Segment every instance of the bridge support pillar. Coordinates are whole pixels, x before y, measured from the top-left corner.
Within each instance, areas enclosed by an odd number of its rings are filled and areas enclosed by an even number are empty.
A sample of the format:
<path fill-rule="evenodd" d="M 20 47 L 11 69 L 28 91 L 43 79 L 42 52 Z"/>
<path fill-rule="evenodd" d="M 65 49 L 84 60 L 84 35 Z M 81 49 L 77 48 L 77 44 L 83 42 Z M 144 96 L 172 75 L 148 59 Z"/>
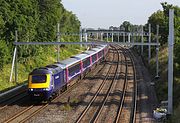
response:
<path fill-rule="evenodd" d="M 107 35 L 107 43 L 108 41 L 108 33 L 106 33 Z"/>
<path fill-rule="evenodd" d="M 130 43 L 131 38 L 131 34 L 129 32 L 128 34 L 128 42 Z"/>
<path fill-rule="evenodd" d="M 123 34 L 123 43 L 125 43 L 125 31 Z"/>
<path fill-rule="evenodd" d="M 133 32 L 132 34 L 132 42 L 134 45 L 134 36 L 135 36 Z"/>
<path fill-rule="evenodd" d="M 98 36 L 99 35 L 97 31 L 96 35 L 97 35 L 97 41 L 99 37 Z"/>
<path fill-rule="evenodd" d="M 103 32 L 101 32 L 101 41 L 103 41 Z"/>
<path fill-rule="evenodd" d="M 84 35 L 85 33 L 85 42 L 89 41 L 88 40 L 88 39 L 87 35 L 88 37 L 87 32 L 85 28 L 84 32 L 85 31 Z M 85 46 L 87 49 L 87 44 Z"/>
<path fill-rule="evenodd" d="M 118 33 L 118 43 L 119 41 L 119 31 Z"/>

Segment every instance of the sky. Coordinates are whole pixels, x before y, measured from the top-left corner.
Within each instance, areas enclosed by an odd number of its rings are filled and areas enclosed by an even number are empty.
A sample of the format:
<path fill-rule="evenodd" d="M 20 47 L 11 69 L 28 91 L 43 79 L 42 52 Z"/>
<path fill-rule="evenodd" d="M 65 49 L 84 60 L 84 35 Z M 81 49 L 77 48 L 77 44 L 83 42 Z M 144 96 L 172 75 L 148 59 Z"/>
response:
<path fill-rule="evenodd" d="M 83 28 L 108 28 L 111 26 L 115 26 L 117 27 L 121 25 L 124 21 L 128 21 L 133 24 L 143 24 L 147 23 L 148 17 L 152 14 L 158 10 L 162 10 L 161 2 L 165 2 L 164 0 L 62 0 L 62 2 L 64 6 L 67 10 L 72 11 L 78 18 L 81 22 L 82 29 Z M 167 3 L 180 6 L 180 0 L 166 0 Z"/>

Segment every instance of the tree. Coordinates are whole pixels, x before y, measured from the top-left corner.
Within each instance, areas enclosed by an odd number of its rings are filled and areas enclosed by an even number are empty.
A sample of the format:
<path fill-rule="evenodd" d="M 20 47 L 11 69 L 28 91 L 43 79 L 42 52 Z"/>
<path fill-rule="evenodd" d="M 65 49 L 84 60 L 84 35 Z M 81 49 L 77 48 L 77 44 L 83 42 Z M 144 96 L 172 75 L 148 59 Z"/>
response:
<path fill-rule="evenodd" d="M 163 11 L 159 10 L 156 12 L 155 12 L 150 16 L 148 20 L 148 24 L 151 24 L 152 28 L 152 33 L 156 34 L 157 27 L 155 26 L 159 25 L 160 29 L 159 27 L 159 34 L 161 35 L 160 42 L 161 43 L 165 44 L 163 43 L 167 42 L 168 30 L 168 20 L 165 16 Z"/>
<path fill-rule="evenodd" d="M 130 22 L 126 21 L 124 21 L 120 26 L 120 28 L 124 27 L 125 31 L 124 29 L 125 32 L 130 32 L 131 30 L 132 24 Z"/>
<path fill-rule="evenodd" d="M 22 41 L 26 42 L 31 41 L 55 41 L 56 39 L 56 27 L 58 22 L 60 22 L 61 30 L 62 28 L 61 33 L 64 29 L 64 33 L 65 31 L 78 32 L 79 30 L 80 22 L 77 17 L 73 13 L 66 10 L 61 3 L 61 0 L 0 0 L 0 35 L 0 39 L 3 43 L 1 47 L 2 51 L 6 52 L 5 49 L 7 49 L 10 55 L 12 55 L 14 47 L 13 48 L 13 44 L 15 37 L 15 30 L 19 31 L 18 32 L 18 41 Z M 42 46 L 24 46 L 19 49 L 18 54 L 19 59 L 23 64 L 27 57 L 32 57 L 36 56 L 39 50 Z M 0 52 L 0 54 L 4 59 L 3 53 L 4 52 Z M 2 62 L 3 65 L 6 62 Z M 2 66 L 1 64 L 0 67 Z"/>

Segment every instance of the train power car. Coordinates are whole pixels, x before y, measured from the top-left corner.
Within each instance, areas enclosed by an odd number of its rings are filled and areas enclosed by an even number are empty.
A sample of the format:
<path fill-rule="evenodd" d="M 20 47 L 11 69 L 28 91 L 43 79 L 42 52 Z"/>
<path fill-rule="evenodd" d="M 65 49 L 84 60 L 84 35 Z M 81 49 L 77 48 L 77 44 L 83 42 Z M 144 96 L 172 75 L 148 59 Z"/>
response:
<path fill-rule="evenodd" d="M 48 100 L 52 98 L 57 95 L 60 91 L 64 91 L 72 80 L 77 77 L 79 77 L 83 75 L 83 73 L 87 72 L 88 69 L 91 69 L 92 66 L 103 59 L 107 53 L 108 51 L 108 46 L 106 45 L 99 45 L 95 48 L 93 48 L 80 54 L 74 56 L 67 59 L 47 66 L 34 69 L 29 75 L 28 82 L 28 93 L 33 101 L 34 100 L 38 99 L 39 100 Z"/>

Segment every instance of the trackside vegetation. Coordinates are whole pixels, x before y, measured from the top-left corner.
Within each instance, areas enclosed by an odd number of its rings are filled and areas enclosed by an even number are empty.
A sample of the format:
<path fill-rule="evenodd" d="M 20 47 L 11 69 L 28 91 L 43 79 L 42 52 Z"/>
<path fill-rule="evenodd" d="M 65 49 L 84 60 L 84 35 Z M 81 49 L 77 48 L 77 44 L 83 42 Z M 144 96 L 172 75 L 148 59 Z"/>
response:
<path fill-rule="evenodd" d="M 44 66 L 52 63 L 56 61 L 57 57 L 56 53 L 57 51 L 57 46 L 31 46 L 33 45 L 25 46 L 18 46 L 18 83 L 14 83 L 14 75 L 13 78 L 13 82 L 9 82 L 10 73 L 13 53 L 14 47 L 13 43 L 15 39 L 15 29 L 18 33 L 18 42 L 49 42 L 56 41 L 57 23 L 60 23 L 60 32 L 77 33 L 79 32 L 80 22 L 75 14 L 65 9 L 62 4 L 60 0 L 0 0 L 0 74 L 0 91 L 3 91 L 8 88 L 15 86 L 24 82 L 27 80 L 28 74 L 32 70 L 37 67 Z M 60 45 L 60 58 L 61 60 L 71 56 L 71 55 L 76 54 L 84 50 L 77 45 Z M 79 36 L 61 36 L 61 41 L 75 41 L 79 40 Z"/>
<path fill-rule="evenodd" d="M 174 82 L 173 89 L 174 112 L 172 116 L 168 121 L 169 122 L 175 123 L 176 122 L 180 122 L 180 101 L 179 103 L 180 97 L 180 92 L 179 94 L 180 86 L 180 40 L 180 7 L 178 6 L 172 5 L 165 2 L 166 3 L 161 3 L 163 10 L 159 10 L 151 15 L 148 20 L 148 24 L 150 23 L 152 26 L 152 32 L 155 36 L 156 32 L 156 24 L 158 24 L 160 28 L 159 32 L 160 34 L 159 40 L 161 44 L 160 49 L 159 57 L 160 63 L 159 62 L 160 67 L 159 76 L 160 74 L 160 79 L 156 82 L 155 83 L 156 92 L 158 97 L 159 102 L 163 100 L 167 100 L 168 98 L 168 81 L 167 77 L 168 73 L 167 74 L 168 68 L 167 70 L 168 60 L 168 42 L 169 24 L 168 26 L 169 20 L 169 9 L 174 9 L 174 19 L 175 31 L 174 58 Z M 156 58 L 155 54 L 155 50 L 154 49 L 153 57 L 151 60 L 150 68 L 153 75 L 155 76 L 156 74 L 156 63 L 155 58 Z"/>

